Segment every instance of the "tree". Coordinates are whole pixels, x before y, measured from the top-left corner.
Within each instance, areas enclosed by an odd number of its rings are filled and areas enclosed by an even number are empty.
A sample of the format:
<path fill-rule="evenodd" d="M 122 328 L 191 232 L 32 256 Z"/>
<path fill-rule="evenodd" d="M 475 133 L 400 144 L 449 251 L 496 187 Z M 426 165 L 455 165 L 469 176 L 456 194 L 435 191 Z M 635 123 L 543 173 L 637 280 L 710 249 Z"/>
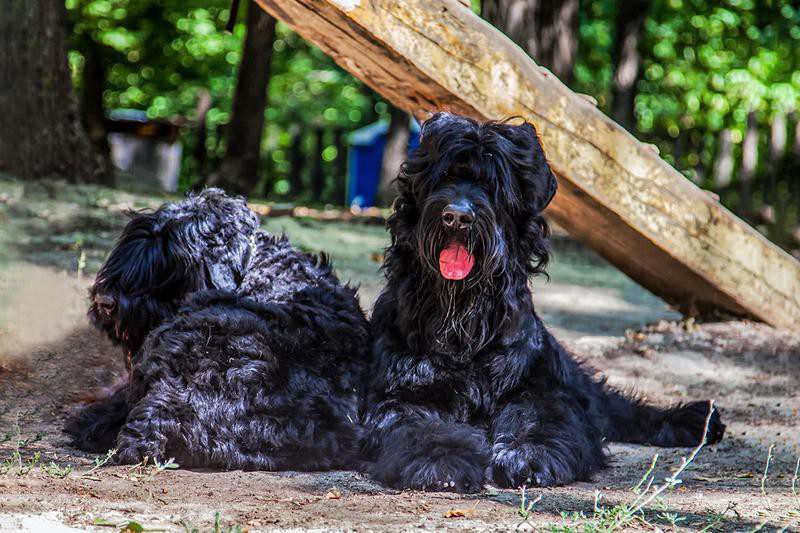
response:
<path fill-rule="evenodd" d="M 639 47 L 644 35 L 645 20 L 650 2 L 649 0 L 619 0 L 615 25 L 615 34 L 612 60 L 614 67 L 614 74 L 612 90 L 612 99 L 613 105 L 612 116 L 617 122 L 628 130 L 633 131 L 636 125 L 634 113 L 634 108 L 636 92 L 636 83 L 640 77 L 642 59 Z"/>
<path fill-rule="evenodd" d="M 238 75 L 231 119 L 228 129 L 227 146 L 225 155 L 221 163 L 215 183 L 234 193 L 249 194 L 259 182 L 261 154 L 261 144 L 264 127 L 272 52 L 275 38 L 275 20 L 254 3 L 250 3 L 247 12 L 247 32 Z"/>
<path fill-rule="evenodd" d="M 391 105 L 390 118 L 382 160 L 377 195 L 377 204 L 385 206 L 391 204 L 397 194 L 394 187 L 393 183 L 398 174 L 402 162 L 406 157 L 410 133 L 409 127 L 410 119 L 409 114 Z"/>
<path fill-rule="evenodd" d="M 481 16 L 498 28 L 521 47 L 538 63 L 546 67 L 563 82 L 569 85 L 572 81 L 578 41 L 578 0 L 482 0 L 481 5 Z"/>
<path fill-rule="evenodd" d="M 101 158 L 95 154 L 78 118 L 67 59 L 67 31 L 66 9 L 64 3 L 45 0 L 9 0 L 0 11 L 0 70 L 4 78 L 0 86 L 0 114 L 4 123 L 0 130 L 0 170 L 24 179 L 59 178 L 74 182 L 97 181 L 106 176 Z"/>

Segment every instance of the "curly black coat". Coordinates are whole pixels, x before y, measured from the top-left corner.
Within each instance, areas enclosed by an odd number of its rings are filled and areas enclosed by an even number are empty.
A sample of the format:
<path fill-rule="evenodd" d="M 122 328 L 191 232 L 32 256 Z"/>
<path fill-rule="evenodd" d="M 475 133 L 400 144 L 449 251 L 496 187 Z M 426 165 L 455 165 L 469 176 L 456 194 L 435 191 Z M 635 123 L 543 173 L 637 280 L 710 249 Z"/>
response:
<path fill-rule="evenodd" d="M 92 292 L 91 319 L 125 349 L 131 364 L 129 383 L 107 400 L 89 406 L 68 424 L 67 430 L 80 448 L 94 450 L 116 446 L 118 461 L 128 463 L 172 457 L 183 466 L 229 469 L 314 470 L 344 467 L 352 462 L 360 434 L 357 423 L 362 369 L 368 357 L 370 340 L 367 322 L 357 302 L 355 291 L 339 282 L 325 256 L 319 257 L 297 251 L 287 240 L 258 230 L 258 220 L 240 199 L 227 198 L 222 191 L 209 189 L 184 201 L 132 219 L 96 279 Z"/>
<path fill-rule="evenodd" d="M 365 419 L 367 436 L 364 448 L 372 476 L 391 487 L 474 492 L 490 480 L 504 487 L 559 485 L 587 478 L 606 463 L 605 442 L 618 441 L 666 446 L 692 446 L 701 441 L 710 403 L 698 402 L 666 409 L 650 406 L 613 390 L 573 359 L 547 330 L 535 312 L 528 283 L 530 276 L 544 272 L 548 259 L 548 227 L 541 214 L 556 192 L 556 182 L 531 123 L 482 122 L 443 113 L 434 116 L 424 124 L 420 146 L 404 164 L 397 182 L 399 196 L 388 224 L 392 239 L 383 263 L 387 284 L 375 306 L 372 319 L 374 345 Z M 462 280 L 446 279 L 439 267 L 442 251 L 456 242 L 474 259 L 474 266 Z M 710 416 L 709 443 L 719 441 L 725 428 L 716 411 Z"/>

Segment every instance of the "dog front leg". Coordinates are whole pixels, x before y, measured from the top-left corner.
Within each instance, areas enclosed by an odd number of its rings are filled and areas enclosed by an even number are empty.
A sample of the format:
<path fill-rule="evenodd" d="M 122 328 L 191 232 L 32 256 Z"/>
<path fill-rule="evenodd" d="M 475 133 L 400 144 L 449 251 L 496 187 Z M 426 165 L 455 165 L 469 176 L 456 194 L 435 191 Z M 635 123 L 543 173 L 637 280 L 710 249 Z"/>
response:
<path fill-rule="evenodd" d="M 392 488 L 473 493 L 482 489 L 488 460 L 488 445 L 483 431 L 467 424 L 448 421 L 443 414 L 432 408 L 416 405 L 384 405 L 368 415 L 368 453 L 375 459 L 368 468 L 369 473 L 378 481 Z"/>
<path fill-rule="evenodd" d="M 565 393 L 550 391 L 537 397 L 527 394 L 515 401 L 499 408 L 492 421 L 491 430 L 492 447 L 491 476 L 500 487 L 516 488 L 524 485 L 547 486 L 567 484 L 578 479 L 583 479 L 603 465 L 604 455 L 600 433 L 593 428 L 578 402 Z"/>
<path fill-rule="evenodd" d="M 117 448 L 116 461 L 121 464 L 135 464 L 141 462 L 146 457 L 151 461 L 156 460 L 163 461 L 167 459 L 166 454 L 167 445 L 179 432 L 180 424 L 174 412 L 174 408 L 179 400 L 167 388 L 155 385 L 146 395 L 133 406 L 124 425 L 117 438 Z"/>

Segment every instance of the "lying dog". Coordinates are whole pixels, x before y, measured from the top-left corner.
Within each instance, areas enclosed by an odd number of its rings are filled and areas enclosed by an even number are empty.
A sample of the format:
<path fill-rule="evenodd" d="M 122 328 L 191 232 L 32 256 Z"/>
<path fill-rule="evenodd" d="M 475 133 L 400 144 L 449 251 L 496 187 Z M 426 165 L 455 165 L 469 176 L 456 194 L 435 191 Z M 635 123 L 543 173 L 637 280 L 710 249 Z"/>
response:
<path fill-rule="evenodd" d="M 146 336 L 157 326 L 174 316 L 187 294 L 197 291 L 212 289 L 234 291 L 243 277 L 251 251 L 251 243 L 258 228 L 258 218 L 243 202 L 229 198 L 221 190 L 209 189 L 198 195 L 190 196 L 183 202 L 169 203 L 150 213 L 131 212 L 131 218 L 97 275 L 90 290 L 89 320 L 123 350 L 127 370 L 131 368 L 133 355 L 140 349 Z M 65 430 L 77 448 L 99 454 L 114 447 L 129 410 L 127 402 L 128 388 L 126 383 L 114 391 L 109 397 L 86 406 L 67 422 Z"/>
<path fill-rule="evenodd" d="M 93 322 L 123 347 L 131 364 L 130 383 L 108 400 L 87 408 L 67 428 L 82 449 L 97 449 L 97 440 L 107 447 L 113 434 L 119 462 L 128 463 L 172 457 L 182 466 L 271 470 L 317 470 L 343 467 L 350 464 L 358 444 L 359 383 L 369 348 L 368 326 L 353 289 L 340 284 L 326 259 L 294 250 L 286 238 L 277 238 L 258 230 L 258 220 L 241 199 L 232 199 L 212 188 L 178 203 L 133 218 L 98 274 L 91 292 L 93 301 L 90 312 Z"/>
<path fill-rule="evenodd" d="M 419 147 L 403 166 L 397 181 L 399 196 L 388 224 L 392 239 L 383 263 L 387 284 L 373 310 L 374 359 L 368 391 L 366 456 L 372 461 L 368 471 L 379 481 L 392 487 L 469 492 L 480 490 L 487 478 L 504 487 L 559 485 L 586 478 L 605 464 L 605 441 L 620 441 L 665 446 L 694 446 L 704 438 L 705 421 L 709 417 L 708 443 L 719 442 L 725 429 L 717 412 L 710 413 L 708 401 L 663 409 L 648 405 L 612 390 L 566 353 L 535 313 L 528 284 L 529 277 L 544 272 L 548 259 L 548 226 L 540 214 L 556 193 L 556 184 L 532 124 L 482 123 L 449 114 L 437 114 L 424 124 Z"/>

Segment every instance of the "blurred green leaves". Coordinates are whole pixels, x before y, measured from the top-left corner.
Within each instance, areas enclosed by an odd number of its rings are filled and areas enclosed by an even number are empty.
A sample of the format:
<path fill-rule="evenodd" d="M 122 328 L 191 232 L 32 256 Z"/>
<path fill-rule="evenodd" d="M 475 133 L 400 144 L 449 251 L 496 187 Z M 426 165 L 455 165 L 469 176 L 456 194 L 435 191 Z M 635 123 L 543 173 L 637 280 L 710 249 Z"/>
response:
<path fill-rule="evenodd" d="M 720 131 L 729 130 L 735 158 L 738 162 L 749 111 L 754 111 L 760 125 L 762 144 L 767 142 L 765 133 L 774 117 L 800 108 L 800 8 L 791 0 L 653 0 L 649 8 L 641 51 L 643 61 L 636 99 L 637 136 L 658 145 L 663 158 L 706 187 L 719 151 Z M 105 109 L 134 108 L 146 111 L 150 118 L 187 118 L 183 185 L 188 185 L 196 177 L 191 155 L 196 137 L 191 130 L 199 91 L 209 90 L 213 105 L 207 116 L 206 146 L 212 159 L 224 152 L 224 125 L 228 122 L 245 29 L 245 1 L 232 35 L 223 30 L 229 15 L 229 0 L 67 0 L 73 32 L 70 60 L 79 90 L 83 61 L 88 53 L 103 59 L 107 77 L 103 99 Z M 283 25 L 278 23 L 262 148 L 267 194 L 287 192 L 293 126 L 301 125 L 304 160 L 321 155 L 328 178 L 335 178 L 337 157 L 343 157 L 332 132 L 353 130 L 387 113 L 387 104 L 321 52 Z M 601 108 L 609 112 L 614 66 L 611 61 L 617 0 L 581 1 L 579 50 L 573 89 L 596 97 Z M 315 147 L 314 128 L 325 128 L 324 147 Z"/>
<path fill-rule="evenodd" d="M 786 113 L 800 107 L 800 7 L 789 0 L 654 0 L 651 5 L 646 24 L 646 36 L 642 47 L 643 67 L 636 100 L 636 114 L 640 134 L 651 142 L 656 142 L 667 159 L 686 171 L 701 161 L 706 166 L 713 164 L 715 136 L 723 129 L 731 129 L 738 143 L 743 137 L 748 111 L 756 111 L 761 123 L 768 123 L 776 113 Z M 582 8 L 579 61 L 576 67 L 576 90 L 596 95 L 601 106 L 608 110 L 612 71 L 610 62 L 616 1 L 602 0 L 588 3 Z M 685 134 L 697 138 L 690 142 L 682 161 L 676 161 L 672 140 Z"/>
<path fill-rule="evenodd" d="M 228 122 L 245 31 L 244 18 L 247 2 L 243 3 L 232 35 L 224 30 L 229 14 L 230 0 L 66 0 L 72 27 L 70 61 L 78 91 L 81 84 L 80 74 L 86 54 L 97 54 L 108 69 L 103 101 L 106 111 L 117 108 L 132 108 L 145 111 L 151 119 L 194 119 L 199 91 L 208 89 L 213 103 L 207 117 L 207 146 L 211 157 L 220 157 L 224 148 L 224 135 L 220 128 Z M 376 118 L 374 93 L 340 69 L 333 61 L 282 24 L 278 24 L 274 50 L 263 146 L 270 182 L 277 183 L 288 171 L 287 152 L 290 140 L 289 129 L 294 123 L 312 127 L 353 129 Z M 185 151 L 182 182 L 186 185 L 195 179 L 190 149 Z M 332 144 L 322 148 L 327 161 L 337 152 Z M 184 141 L 190 148 L 195 136 L 187 135 Z"/>

